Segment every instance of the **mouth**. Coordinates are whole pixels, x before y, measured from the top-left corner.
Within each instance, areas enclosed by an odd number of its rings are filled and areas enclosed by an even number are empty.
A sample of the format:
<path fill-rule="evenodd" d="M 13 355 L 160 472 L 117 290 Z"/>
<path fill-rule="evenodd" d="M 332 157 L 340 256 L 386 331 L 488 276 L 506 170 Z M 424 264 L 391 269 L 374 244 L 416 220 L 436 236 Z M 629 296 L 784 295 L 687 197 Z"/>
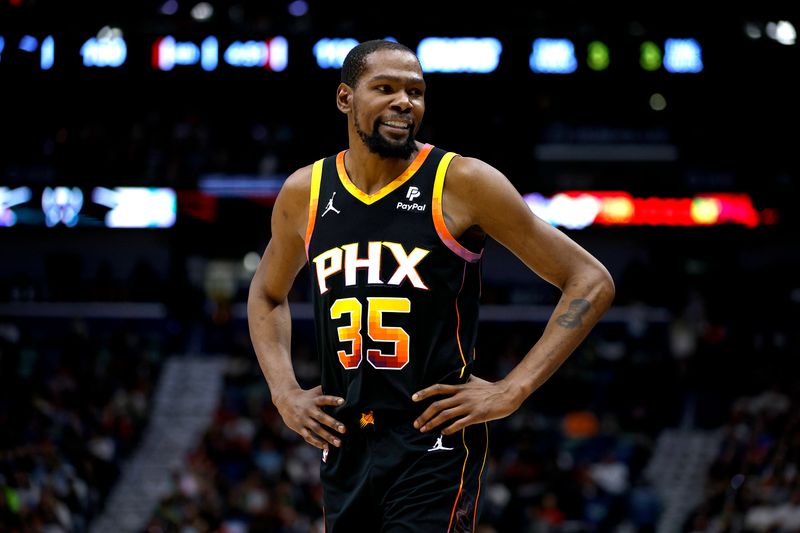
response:
<path fill-rule="evenodd" d="M 380 121 L 381 126 L 391 131 L 402 132 L 406 132 L 411 130 L 412 126 L 410 122 L 399 120 Z"/>

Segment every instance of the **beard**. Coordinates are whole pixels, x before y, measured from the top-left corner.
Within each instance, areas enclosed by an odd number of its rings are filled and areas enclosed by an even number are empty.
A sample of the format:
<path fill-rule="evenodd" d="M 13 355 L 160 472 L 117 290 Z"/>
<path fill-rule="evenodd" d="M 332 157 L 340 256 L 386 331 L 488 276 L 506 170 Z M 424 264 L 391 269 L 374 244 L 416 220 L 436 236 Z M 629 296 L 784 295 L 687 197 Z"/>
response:
<path fill-rule="evenodd" d="M 403 159 L 409 159 L 417 149 L 413 131 L 410 130 L 408 136 L 405 141 L 392 142 L 379 134 L 380 119 L 376 119 L 373 125 L 372 133 L 368 134 L 361 129 L 356 118 L 355 123 L 356 131 L 369 150 L 384 159 L 396 158 Z"/>

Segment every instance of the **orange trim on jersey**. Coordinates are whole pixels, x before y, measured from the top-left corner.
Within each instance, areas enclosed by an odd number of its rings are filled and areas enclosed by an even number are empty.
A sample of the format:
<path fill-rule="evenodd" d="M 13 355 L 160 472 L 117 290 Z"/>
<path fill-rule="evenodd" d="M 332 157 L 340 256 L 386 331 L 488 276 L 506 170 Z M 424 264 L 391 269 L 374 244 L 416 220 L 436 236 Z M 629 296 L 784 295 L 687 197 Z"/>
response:
<path fill-rule="evenodd" d="M 488 430 L 488 425 L 485 421 L 484 423 L 486 438 L 485 450 L 483 460 L 480 471 L 478 477 L 478 487 L 474 505 L 473 522 L 473 530 L 477 523 L 477 515 L 478 503 L 480 495 L 481 485 L 481 480 L 484 469 L 486 464 L 486 460 L 488 453 L 488 441 L 489 437 Z"/>
<path fill-rule="evenodd" d="M 469 449 L 466 444 L 465 435 L 466 427 L 461 430 L 462 434 L 462 442 L 466 451 L 464 462 L 462 466 L 462 469 L 459 487 L 452 510 L 450 520 L 447 531 L 450 532 L 453 525 L 453 521 L 460 497 L 463 491 L 464 476 L 469 455 Z"/>
<path fill-rule="evenodd" d="M 365 204 L 370 205 L 384 197 L 401 186 L 412 177 L 424 162 L 430 152 L 434 147 L 429 144 L 425 144 L 407 169 L 399 176 L 384 186 L 378 192 L 371 194 L 364 193 L 353 184 L 348 175 L 345 167 L 344 160 L 346 150 L 341 151 L 337 156 L 336 163 L 338 174 L 342 184 L 348 192 Z"/>
<path fill-rule="evenodd" d="M 484 454 L 482 464 L 478 476 L 478 485 L 475 500 L 473 507 L 473 517 L 472 532 L 477 525 L 477 513 L 481 487 L 481 479 L 485 467 L 488 454 L 488 423 L 484 422 L 485 436 L 486 434 Z M 458 492 L 452 509 L 447 531 L 450 532 L 453 525 L 453 521 L 460 497 L 463 491 L 464 476 L 469 455 L 469 449 L 466 443 L 465 436 L 466 428 L 462 428 L 462 442 L 466 451 L 464 463 L 462 466 L 462 473 Z"/>
<path fill-rule="evenodd" d="M 444 220 L 442 202 L 444 181 L 447 170 L 451 161 L 457 154 L 449 151 L 442 159 L 439 164 L 437 169 L 434 183 L 432 215 L 435 228 L 440 238 L 447 247 L 466 261 L 473 262 L 477 262 L 482 256 L 483 250 L 479 253 L 472 252 L 459 243 L 452 235 L 448 229 Z"/>
<path fill-rule="evenodd" d="M 317 210 L 323 163 L 322 158 L 314 163 L 312 170 L 309 204 L 308 219 L 305 240 L 305 247 L 308 262 L 308 257 L 310 240 L 314 230 Z"/>
<path fill-rule="evenodd" d="M 462 283 L 458 293 L 455 299 L 455 308 L 457 319 L 456 332 L 456 336 L 457 344 L 462 361 L 463 365 L 459 377 L 463 377 L 467 364 L 464 355 L 463 350 L 460 339 L 460 314 L 458 304 L 458 297 L 460 294 L 464 284 L 466 273 L 466 265 L 465 263 L 462 275 Z"/>

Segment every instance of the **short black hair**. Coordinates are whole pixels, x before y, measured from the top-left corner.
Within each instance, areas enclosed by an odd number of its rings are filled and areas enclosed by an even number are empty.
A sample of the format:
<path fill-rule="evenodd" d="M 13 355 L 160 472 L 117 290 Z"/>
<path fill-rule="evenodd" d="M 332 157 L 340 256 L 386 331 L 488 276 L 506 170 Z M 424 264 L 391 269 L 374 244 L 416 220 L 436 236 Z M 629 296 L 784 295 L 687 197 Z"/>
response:
<path fill-rule="evenodd" d="M 377 39 L 365 41 L 355 46 L 347 55 L 344 60 L 341 71 L 341 81 L 352 88 L 354 87 L 365 70 L 367 57 L 373 53 L 380 50 L 397 50 L 410 53 L 416 57 L 416 55 L 411 49 L 404 45 L 393 41 Z"/>

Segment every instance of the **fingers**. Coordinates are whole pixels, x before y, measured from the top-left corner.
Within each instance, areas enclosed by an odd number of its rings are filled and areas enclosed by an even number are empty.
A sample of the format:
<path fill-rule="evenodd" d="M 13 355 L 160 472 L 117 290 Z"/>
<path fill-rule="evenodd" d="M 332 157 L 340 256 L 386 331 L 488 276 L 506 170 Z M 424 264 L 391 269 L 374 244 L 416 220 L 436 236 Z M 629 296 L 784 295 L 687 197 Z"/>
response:
<path fill-rule="evenodd" d="M 322 410 L 326 406 L 340 406 L 346 401 L 342 397 L 322 394 L 321 385 L 311 389 L 299 399 L 294 414 L 288 416 L 294 421 L 286 420 L 287 424 L 294 429 L 306 442 L 320 449 L 328 449 L 329 445 L 341 447 L 341 436 L 333 432 L 345 433 L 346 429 L 343 424 Z"/>
<path fill-rule="evenodd" d="M 454 385 L 436 384 L 412 394 L 412 401 L 420 401 L 432 396 L 444 394 L 453 394 L 458 390 L 458 386 Z"/>
<path fill-rule="evenodd" d="M 420 427 L 420 432 L 425 432 L 433 430 L 441 426 L 449 420 L 459 417 L 463 413 L 463 409 L 455 408 L 451 408 L 440 412 L 434 417 Z M 440 430 L 440 433 L 446 435 L 456 431 L 458 423 L 465 427 L 464 418 L 459 418 L 447 427 Z"/>
<path fill-rule="evenodd" d="M 414 427 L 419 429 L 424 432 L 432 429 L 444 421 L 456 415 L 452 414 L 443 419 L 439 419 L 435 424 L 432 424 L 434 417 L 446 410 L 458 405 L 458 401 L 452 396 L 459 390 L 459 386 L 442 384 L 435 384 L 412 395 L 412 400 L 417 402 L 433 396 L 448 394 L 448 397 L 431 403 L 428 407 L 414 422 Z"/>
<path fill-rule="evenodd" d="M 315 419 L 323 425 L 333 429 L 343 434 L 347 431 L 345 427 L 341 422 L 321 411 L 319 411 L 313 418 Z"/>
<path fill-rule="evenodd" d="M 322 405 L 339 406 L 344 403 L 344 399 L 340 397 L 327 395 L 320 395 L 316 400 L 316 404 L 322 406 Z"/>
<path fill-rule="evenodd" d="M 320 449 L 324 450 L 328 448 L 328 443 L 319 436 L 307 428 L 304 428 L 300 433 L 301 437 L 308 443 Z"/>
<path fill-rule="evenodd" d="M 309 417 L 304 425 L 297 431 L 304 440 L 318 448 L 325 449 L 331 444 L 336 447 L 341 447 L 341 438 L 330 431 L 331 427 L 340 433 L 345 433 L 345 426 L 336 420 L 320 411 L 318 415 Z"/>
<path fill-rule="evenodd" d="M 324 442 L 329 443 L 337 447 L 341 447 L 341 439 L 333 434 L 324 426 L 316 422 L 312 422 L 309 427 L 311 435 L 317 440 L 322 439 Z M 306 438 L 307 442 L 309 440 Z"/>
<path fill-rule="evenodd" d="M 324 395 L 322 389 L 321 385 L 319 385 L 308 391 L 315 397 L 315 403 L 318 405 L 330 405 L 335 406 L 342 405 L 345 400 L 341 397 L 330 395 Z"/>
<path fill-rule="evenodd" d="M 457 415 L 454 408 L 458 406 L 458 401 L 451 397 L 434 402 L 416 419 L 413 425 L 421 431 L 427 431 L 435 427 L 442 422 Z M 445 415 L 445 418 L 440 418 Z"/>
<path fill-rule="evenodd" d="M 443 435 L 449 435 L 457 432 L 463 429 L 472 423 L 469 419 L 469 417 L 464 417 L 456 419 L 452 424 L 444 428 L 439 432 Z"/>
<path fill-rule="evenodd" d="M 311 416 L 325 426 L 332 428 L 340 433 L 345 433 L 345 426 L 334 418 L 323 411 L 318 409 Z M 338 406 L 344 404 L 344 399 L 340 397 L 328 395 L 321 395 L 315 399 L 316 406 L 323 406 L 327 405 L 334 406 Z"/>

